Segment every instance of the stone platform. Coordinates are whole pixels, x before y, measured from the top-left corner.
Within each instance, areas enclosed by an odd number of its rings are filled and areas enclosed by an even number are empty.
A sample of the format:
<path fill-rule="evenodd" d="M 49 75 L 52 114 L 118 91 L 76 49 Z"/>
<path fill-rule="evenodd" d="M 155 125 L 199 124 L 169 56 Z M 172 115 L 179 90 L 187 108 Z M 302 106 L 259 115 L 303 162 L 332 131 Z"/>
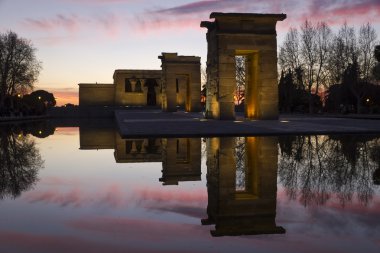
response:
<path fill-rule="evenodd" d="M 280 120 L 247 120 L 240 116 L 234 121 L 209 120 L 204 118 L 202 113 L 187 113 L 183 112 L 163 113 L 159 110 L 155 111 L 145 111 L 115 111 L 115 117 L 120 134 L 124 138 L 155 137 L 190 137 L 233 136 L 251 136 L 274 135 L 327 134 L 380 134 L 380 120 L 372 119 L 358 119 L 327 117 L 293 116 L 289 115 L 280 116 Z"/>

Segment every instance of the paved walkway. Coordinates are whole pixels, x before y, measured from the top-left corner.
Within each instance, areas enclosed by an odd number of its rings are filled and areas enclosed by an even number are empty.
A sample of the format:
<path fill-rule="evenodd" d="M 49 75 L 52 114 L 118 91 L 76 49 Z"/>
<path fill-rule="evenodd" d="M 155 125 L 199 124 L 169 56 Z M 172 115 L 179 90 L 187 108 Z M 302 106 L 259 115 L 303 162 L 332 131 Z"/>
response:
<path fill-rule="evenodd" d="M 380 120 L 343 118 L 323 117 L 293 116 L 289 115 L 281 116 L 279 120 L 247 120 L 240 116 L 236 121 L 232 121 L 210 120 L 204 119 L 202 113 L 188 113 L 182 112 L 164 113 L 158 111 L 115 111 L 115 117 L 120 133 L 124 138 L 139 137 L 171 137 L 212 136 L 228 136 L 273 135 L 304 134 L 361 134 L 376 133 L 380 134 Z"/>

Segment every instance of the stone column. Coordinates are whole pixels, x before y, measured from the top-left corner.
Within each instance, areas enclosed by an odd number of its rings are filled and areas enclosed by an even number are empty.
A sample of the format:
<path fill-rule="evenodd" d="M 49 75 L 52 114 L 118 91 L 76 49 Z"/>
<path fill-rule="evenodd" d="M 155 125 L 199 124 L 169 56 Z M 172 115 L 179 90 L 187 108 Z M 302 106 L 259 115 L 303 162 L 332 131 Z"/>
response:
<path fill-rule="evenodd" d="M 148 144 L 148 140 L 146 139 L 144 139 L 142 143 L 141 152 L 139 153 L 146 154 L 147 152 L 146 151 L 146 147 Z"/>
<path fill-rule="evenodd" d="M 136 145 L 135 140 L 132 141 L 132 146 L 130 154 L 131 153 L 137 153 L 137 149 Z"/>
<path fill-rule="evenodd" d="M 145 93 L 147 93 L 148 87 L 145 86 L 146 82 L 147 79 L 139 79 L 141 86 L 142 91 Z"/>
<path fill-rule="evenodd" d="M 137 82 L 137 79 L 129 79 L 129 80 L 131 84 L 131 91 L 134 92 L 135 91 L 135 87 Z"/>

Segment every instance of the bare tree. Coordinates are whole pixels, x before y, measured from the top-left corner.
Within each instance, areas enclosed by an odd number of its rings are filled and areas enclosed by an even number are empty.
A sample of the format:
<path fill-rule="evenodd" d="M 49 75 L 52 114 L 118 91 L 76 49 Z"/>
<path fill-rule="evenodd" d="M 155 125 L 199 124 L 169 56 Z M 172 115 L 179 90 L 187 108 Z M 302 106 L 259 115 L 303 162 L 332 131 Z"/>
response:
<path fill-rule="evenodd" d="M 370 82 L 371 75 L 371 71 L 376 64 L 376 60 L 373 51 L 377 43 L 376 44 L 377 35 L 375 29 L 368 23 L 361 26 L 359 31 L 358 42 L 358 53 L 359 51 L 358 59 L 362 80 L 366 83 Z"/>
<path fill-rule="evenodd" d="M 330 85 L 330 86 L 336 84 L 341 83 L 344 71 L 346 67 L 347 63 L 344 57 L 345 47 L 345 45 L 343 39 L 336 35 L 335 35 L 332 40 L 329 57 L 328 59 L 327 66 L 328 77 Z"/>
<path fill-rule="evenodd" d="M 312 88 L 315 81 L 315 70 L 318 59 L 316 37 L 317 39 L 317 28 L 309 21 L 307 19 L 301 27 L 301 53 L 303 65 L 304 73 L 304 80 L 306 83 L 306 87 L 309 94 L 309 113 L 313 113 L 313 105 Z"/>
<path fill-rule="evenodd" d="M 338 33 L 338 35 L 342 40 L 344 45 L 343 56 L 346 64 L 345 68 L 346 67 L 350 64 L 352 64 L 357 60 L 358 56 L 357 38 L 354 27 L 349 27 L 345 22 L 340 29 Z"/>
<path fill-rule="evenodd" d="M 317 56 L 317 67 L 315 80 L 316 86 L 315 90 L 315 94 L 318 95 L 320 86 L 322 85 L 326 88 L 328 86 L 327 82 L 328 78 L 327 69 L 327 64 L 332 41 L 332 32 L 329 26 L 324 22 L 318 22 L 316 29 L 316 36 L 317 38 L 316 42 Z"/>
<path fill-rule="evenodd" d="M 41 63 L 36 59 L 35 54 L 36 49 L 35 49 L 30 41 L 19 37 L 16 33 L 10 31 L 3 34 L 0 33 L 0 107 L 4 106 L 5 97 L 9 95 L 14 95 L 19 92 L 21 93 L 25 93 L 32 89 L 34 83 L 37 79 L 41 68 Z"/>
<path fill-rule="evenodd" d="M 358 200 L 365 205 L 369 204 L 374 194 L 374 187 L 371 180 L 374 172 L 378 167 L 378 161 L 376 153 L 380 143 L 380 139 L 372 136 L 300 136 L 291 138 L 287 136 L 279 138 L 280 144 L 279 175 L 280 182 L 285 186 L 288 196 L 292 199 L 298 199 L 306 206 L 312 204 L 323 205 L 328 201 L 331 195 L 336 194 L 343 205 L 352 201 L 354 196 L 357 196 Z"/>
<path fill-rule="evenodd" d="M 238 105 L 242 103 L 245 97 L 245 93 L 246 75 L 246 68 L 247 60 L 246 56 L 237 56 L 235 57 L 236 71 L 236 83 L 235 98 Z"/>
<path fill-rule="evenodd" d="M 29 190 L 34 185 L 38 178 L 37 178 L 39 169 L 43 166 L 43 160 L 42 160 L 38 150 L 35 146 L 35 142 L 30 137 L 22 135 L 18 135 L 7 129 L 1 128 L 0 131 L 0 199 L 11 197 L 15 198 L 23 192 Z"/>
<path fill-rule="evenodd" d="M 290 69 L 293 72 L 298 68 L 301 66 L 300 57 L 300 41 L 298 33 L 298 30 L 295 28 L 290 28 L 290 29 L 285 38 L 285 40 L 283 44 L 280 48 L 279 59 L 279 63 L 282 70 L 285 71 Z"/>

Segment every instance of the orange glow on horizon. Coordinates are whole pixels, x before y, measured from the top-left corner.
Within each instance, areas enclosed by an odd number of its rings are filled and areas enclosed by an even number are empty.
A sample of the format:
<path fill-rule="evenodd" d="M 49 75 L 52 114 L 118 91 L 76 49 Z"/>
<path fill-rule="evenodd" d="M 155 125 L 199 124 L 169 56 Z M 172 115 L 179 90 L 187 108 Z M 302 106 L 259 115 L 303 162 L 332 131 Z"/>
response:
<path fill-rule="evenodd" d="M 79 130 L 79 128 L 77 127 L 59 127 L 61 128 L 57 128 L 55 131 L 62 135 L 73 135 L 78 134 Z"/>
<path fill-rule="evenodd" d="M 77 90 L 73 88 L 58 88 L 40 87 L 35 87 L 34 91 L 35 90 L 44 90 L 53 94 L 56 100 L 56 106 L 62 106 L 69 103 L 76 105 L 78 105 L 79 101 L 78 90 Z"/>
<path fill-rule="evenodd" d="M 53 92 L 54 96 L 56 100 L 56 106 L 61 106 L 70 103 L 76 105 L 78 105 L 79 101 L 78 94 L 77 92 L 67 91 L 68 92 L 63 91 L 59 91 L 57 92 Z"/>

